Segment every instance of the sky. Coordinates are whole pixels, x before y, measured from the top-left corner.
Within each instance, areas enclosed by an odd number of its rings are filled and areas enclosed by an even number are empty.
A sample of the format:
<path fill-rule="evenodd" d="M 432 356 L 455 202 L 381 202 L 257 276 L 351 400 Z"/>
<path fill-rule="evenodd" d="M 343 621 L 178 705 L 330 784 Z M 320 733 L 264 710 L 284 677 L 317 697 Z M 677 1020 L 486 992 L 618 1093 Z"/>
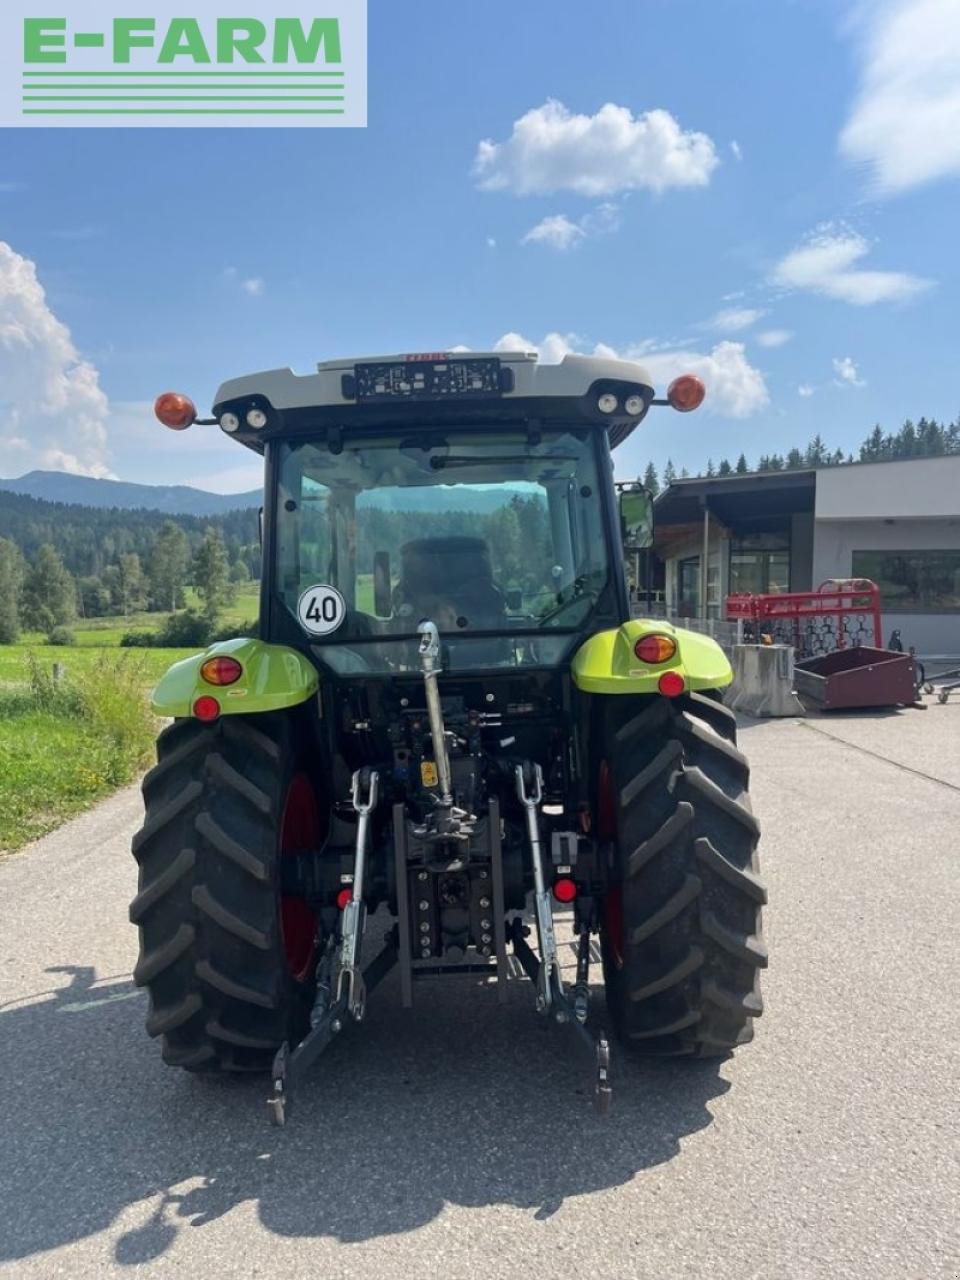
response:
<path fill-rule="evenodd" d="M 576 350 L 640 359 L 661 391 L 677 372 L 698 372 L 709 387 L 706 405 L 693 415 L 655 409 L 616 456 L 620 476 L 638 474 L 648 461 L 701 471 L 707 459 L 783 451 L 820 433 L 830 446 L 854 449 L 877 421 L 887 430 L 924 415 L 950 420 L 960 412 L 960 251 L 960 0 L 600 0 L 595 4 L 491 0 L 481 7 L 369 0 L 369 120 L 367 129 L 0 129 L 0 475 L 15 476 L 37 467 L 234 492 L 259 484 L 260 460 L 210 427 L 173 434 L 152 421 L 150 405 L 161 390 L 185 390 L 205 412 L 222 379 L 284 365 L 302 373 L 331 357 L 450 348 L 536 347 L 546 361 Z"/>

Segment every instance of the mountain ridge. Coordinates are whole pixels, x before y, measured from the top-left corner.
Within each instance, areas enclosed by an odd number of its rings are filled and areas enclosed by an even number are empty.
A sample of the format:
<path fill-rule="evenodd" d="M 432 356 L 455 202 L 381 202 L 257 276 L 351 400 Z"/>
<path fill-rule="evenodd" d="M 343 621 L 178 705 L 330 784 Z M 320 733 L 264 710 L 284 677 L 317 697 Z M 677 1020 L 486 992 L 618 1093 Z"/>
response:
<path fill-rule="evenodd" d="M 262 505 L 262 490 L 253 490 L 235 494 L 217 494 L 187 485 L 151 485 L 107 479 L 99 479 L 65 472 L 34 470 L 14 478 L 0 478 L 0 490 L 32 497 L 43 501 L 104 509 L 135 510 L 139 509 L 157 511 L 171 515 L 211 516 Z"/>

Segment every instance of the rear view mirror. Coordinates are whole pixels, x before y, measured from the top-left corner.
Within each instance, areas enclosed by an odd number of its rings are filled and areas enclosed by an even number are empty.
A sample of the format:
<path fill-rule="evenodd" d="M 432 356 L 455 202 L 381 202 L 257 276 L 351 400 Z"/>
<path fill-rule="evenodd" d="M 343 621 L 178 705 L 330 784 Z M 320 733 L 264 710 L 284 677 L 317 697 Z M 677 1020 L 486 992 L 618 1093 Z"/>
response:
<path fill-rule="evenodd" d="M 624 551 L 634 552 L 653 546 L 653 500 L 650 492 L 642 488 L 621 491 L 619 500 L 621 529 Z"/>
<path fill-rule="evenodd" d="M 392 599 L 390 561 L 389 551 L 375 551 L 373 569 L 373 581 L 374 611 L 377 617 L 388 618 L 392 615 Z"/>

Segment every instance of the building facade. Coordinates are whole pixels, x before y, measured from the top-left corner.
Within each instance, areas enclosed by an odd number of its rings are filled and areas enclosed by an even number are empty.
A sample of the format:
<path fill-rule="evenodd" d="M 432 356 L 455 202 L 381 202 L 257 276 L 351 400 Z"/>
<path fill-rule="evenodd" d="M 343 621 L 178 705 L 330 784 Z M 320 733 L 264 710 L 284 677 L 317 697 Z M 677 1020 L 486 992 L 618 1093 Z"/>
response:
<path fill-rule="evenodd" d="M 656 498 L 655 551 L 662 562 L 665 607 L 669 616 L 723 619 L 727 595 L 741 592 L 774 593 L 811 590 L 830 578 L 868 577 L 879 584 L 883 602 L 884 644 L 899 629 L 904 646 L 914 645 L 921 655 L 960 655 L 960 456 L 950 456 L 676 481 Z"/>

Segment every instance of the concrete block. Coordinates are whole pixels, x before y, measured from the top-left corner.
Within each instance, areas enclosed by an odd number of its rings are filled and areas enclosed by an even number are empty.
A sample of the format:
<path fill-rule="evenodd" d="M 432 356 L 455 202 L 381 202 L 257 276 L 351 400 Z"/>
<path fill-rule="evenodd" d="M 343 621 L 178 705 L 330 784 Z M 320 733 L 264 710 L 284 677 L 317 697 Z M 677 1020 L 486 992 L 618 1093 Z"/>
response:
<path fill-rule="evenodd" d="M 725 703 L 733 710 L 757 717 L 803 716 L 806 711 L 794 691 L 794 648 L 786 645 L 735 645 L 730 654 L 735 679 L 725 694 Z"/>

